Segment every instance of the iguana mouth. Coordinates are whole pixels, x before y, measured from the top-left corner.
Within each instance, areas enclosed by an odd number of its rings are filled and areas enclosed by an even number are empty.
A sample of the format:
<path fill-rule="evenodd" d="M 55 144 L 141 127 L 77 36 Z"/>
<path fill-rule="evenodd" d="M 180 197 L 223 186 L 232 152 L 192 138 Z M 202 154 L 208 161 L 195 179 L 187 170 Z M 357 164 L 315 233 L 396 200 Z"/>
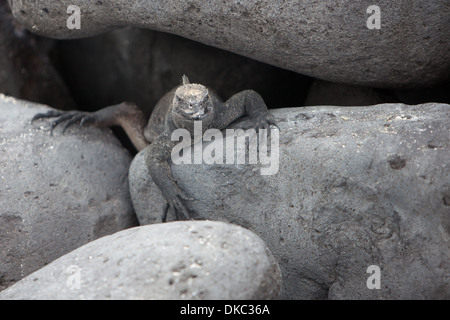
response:
<path fill-rule="evenodd" d="M 208 109 L 206 107 L 205 109 L 201 108 L 198 110 L 189 112 L 183 111 L 183 114 L 186 118 L 191 119 L 197 120 L 202 119 L 206 117 L 208 113 Z"/>

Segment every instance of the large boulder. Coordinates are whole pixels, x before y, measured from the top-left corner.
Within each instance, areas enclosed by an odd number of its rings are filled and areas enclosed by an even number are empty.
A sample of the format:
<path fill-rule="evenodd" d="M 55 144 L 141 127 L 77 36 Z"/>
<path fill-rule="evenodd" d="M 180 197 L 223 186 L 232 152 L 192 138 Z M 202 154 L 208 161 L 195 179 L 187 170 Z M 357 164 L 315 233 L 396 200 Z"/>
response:
<path fill-rule="evenodd" d="M 274 299 L 278 297 L 281 287 L 281 276 L 279 267 L 264 243 L 257 235 L 241 227 L 219 222 L 192 222 L 158 224 L 128 229 L 94 241 L 60 258 L 0 293 L 0 299 L 189 299 Z"/>
<path fill-rule="evenodd" d="M 186 202 L 195 217 L 226 221 L 243 226 L 257 233 L 265 241 L 279 263 L 283 274 L 284 289 L 283 297 L 291 299 L 308 298 L 352 298 L 415 299 L 450 298 L 450 161 L 450 105 L 429 103 L 420 105 L 385 104 L 366 107 L 309 107 L 271 110 L 281 130 L 279 141 L 279 171 L 271 175 L 261 175 L 262 164 L 190 164 L 172 165 L 172 172 L 178 184 L 194 201 Z M 130 169 L 130 188 L 139 220 L 142 224 L 161 222 L 165 209 L 163 197 L 148 175 L 143 154 L 145 150 L 135 157 Z M 381 289 L 368 289 L 367 282 L 372 282 L 379 274 L 381 281 Z M 377 269 L 372 264 L 380 268 L 378 275 L 366 273 Z"/>
<path fill-rule="evenodd" d="M 418 0 L 403 1 L 381 0 L 376 2 L 378 12 L 370 7 L 374 4 L 370 1 L 325 1 L 320 0 L 296 1 L 251 0 L 214 2 L 194 0 L 184 2 L 163 0 L 141 1 L 129 1 L 121 0 L 107 1 L 41 0 L 38 5 L 31 1 L 10 1 L 14 16 L 30 30 L 44 36 L 60 38 L 72 38 L 90 36 L 121 26 L 136 26 L 159 30 L 179 35 L 303 74 L 330 81 L 381 87 L 392 87 L 430 85 L 448 77 L 450 42 L 450 27 L 448 21 L 450 14 L 450 3 L 446 0 L 432 0 L 425 2 Z M 376 25 L 379 16 L 379 29 L 369 29 Z M 72 5 L 78 6 L 79 12 L 73 9 Z M 80 24 L 77 30 L 77 18 Z"/>
<path fill-rule="evenodd" d="M 136 225 L 137 223 L 130 199 L 128 185 L 128 170 L 131 158 L 110 132 L 93 128 L 87 128 L 79 132 L 63 135 L 59 129 L 55 130 L 53 137 L 48 133 L 49 122 L 40 120 L 31 125 L 30 120 L 36 113 L 49 111 L 48 107 L 15 99 L 0 95 L 0 241 L 0 290 L 8 286 L 66 253 L 99 237 Z"/>

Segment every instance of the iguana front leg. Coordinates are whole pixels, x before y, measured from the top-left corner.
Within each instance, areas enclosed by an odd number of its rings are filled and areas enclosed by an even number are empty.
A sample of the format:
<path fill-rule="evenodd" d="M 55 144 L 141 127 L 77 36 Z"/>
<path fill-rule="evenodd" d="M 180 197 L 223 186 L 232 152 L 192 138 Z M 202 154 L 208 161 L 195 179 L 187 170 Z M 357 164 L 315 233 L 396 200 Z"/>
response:
<path fill-rule="evenodd" d="M 121 104 L 110 106 L 94 112 L 70 111 L 67 112 L 52 110 L 46 113 L 41 113 L 37 114 L 32 118 L 31 122 L 45 118 L 56 118 L 51 125 L 51 134 L 56 126 L 64 123 L 63 133 L 71 126 L 76 123 L 80 123 L 79 128 L 88 123 L 99 127 L 120 126 L 125 130 L 131 141 L 138 151 L 144 149 L 148 144 L 144 136 L 144 128 L 147 122 L 143 113 L 137 106 L 131 103 L 123 102 Z"/>
<path fill-rule="evenodd" d="M 269 112 L 263 99 L 255 90 L 244 90 L 234 95 L 221 105 L 216 107 L 222 114 L 216 118 L 215 128 L 222 130 L 239 118 L 247 114 L 253 123 L 249 127 L 253 128 L 257 130 L 262 129 L 268 129 L 272 124 L 278 128 L 275 121 Z"/>
<path fill-rule="evenodd" d="M 146 165 L 154 183 L 157 185 L 169 206 L 169 210 L 173 209 L 178 213 L 183 215 L 185 219 L 191 219 L 193 218 L 190 211 L 186 205 L 186 201 L 192 200 L 182 191 L 176 181 L 173 177 L 171 169 L 171 152 L 177 142 L 170 140 L 170 136 L 168 133 L 164 133 L 146 149 L 145 159 Z"/>

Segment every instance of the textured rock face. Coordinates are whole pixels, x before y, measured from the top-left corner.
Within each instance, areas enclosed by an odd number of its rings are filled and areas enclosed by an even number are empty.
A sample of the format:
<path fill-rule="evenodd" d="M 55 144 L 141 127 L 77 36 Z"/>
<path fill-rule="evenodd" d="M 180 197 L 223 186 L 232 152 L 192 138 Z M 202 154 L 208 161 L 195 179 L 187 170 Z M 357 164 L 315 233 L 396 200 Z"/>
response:
<path fill-rule="evenodd" d="M 64 135 L 57 128 L 51 138 L 48 130 L 49 122 L 40 120 L 30 125 L 30 120 L 35 113 L 49 111 L 47 107 L 10 98 L 0 95 L 0 258 L 0 288 L 1 290 L 64 254 L 82 245 L 97 238 L 137 224 L 129 196 L 128 181 L 128 170 L 131 158 L 110 133 L 90 128 Z"/>
<path fill-rule="evenodd" d="M 367 13 L 369 6 L 373 5 L 372 1 L 332 1 L 312 0 L 297 2 L 258 0 L 215 2 L 196 0 L 185 2 L 161 0 L 151 1 L 81 1 L 65 0 L 56 2 L 49 0 L 39 1 L 39 5 L 30 1 L 10 1 L 14 17 L 30 29 L 41 35 L 62 38 L 82 37 L 100 33 L 117 26 L 136 26 L 159 30 L 180 35 L 206 44 L 218 47 L 277 66 L 329 81 L 383 87 L 429 85 L 448 77 L 450 42 L 450 27 L 448 21 L 450 14 L 450 3 L 445 0 L 432 0 L 425 3 L 419 0 L 403 1 L 379 0 L 376 5 L 380 8 L 380 29 L 368 29 L 367 24 L 374 12 Z M 70 14 L 66 13 L 69 5 L 77 5 L 80 9 L 80 29 L 69 29 L 66 24 Z"/>
<path fill-rule="evenodd" d="M 281 277 L 280 270 L 273 257 L 261 239 L 253 233 L 243 228 L 220 222 L 190 222 L 158 224 L 128 229 L 92 242 L 64 256 L 0 293 L 0 299 L 272 299 L 277 298 L 281 287 Z"/>
<path fill-rule="evenodd" d="M 273 176 L 260 175 L 260 165 L 173 165 L 172 169 L 175 179 L 188 196 L 197 199 L 187 204 L 199 217 L 232 222 L 254 231 L 265 241 L 279 263 L 283 274 L 284 298 L 327 298 L 334 299 L 381 298 L 386 299 L 411 298 L 450 298 L 450 238 L 450 105 L 429 103 L 415 106 L 388 104 L 365 107 L 316 107 L 281 109 L 272 111 L 281 129 L 279 171 Z M 160 222 L 164 205 L 161 194 L 146 174 L 142 154 L 137 154 L 131 166 L 130 173 L 131 191 L 139 219 L 143 223 Z M 370 265 L 379 266 L 381 271 L 381 288 L 371 290 L 366 286 L 370 274 L 366 272 Z"/>

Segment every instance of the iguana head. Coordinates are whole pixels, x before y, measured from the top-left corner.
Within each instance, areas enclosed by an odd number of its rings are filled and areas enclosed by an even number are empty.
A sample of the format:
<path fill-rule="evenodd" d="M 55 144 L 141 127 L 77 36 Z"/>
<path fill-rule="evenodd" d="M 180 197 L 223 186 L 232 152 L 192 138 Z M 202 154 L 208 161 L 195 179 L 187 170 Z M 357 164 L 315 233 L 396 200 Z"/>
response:
<path fill-rule="evenodd" d="M 195 121 L 205 121 L 207 125 L 212 121 L 212 111 L 213 107 L 208 88 L 200 84 L 191 84 L 186 76 L 182 77 L 183 84 L 176 89 L 173 100 L 173 119 L 177 127 L 190 129 L 191 125 L 187 125 L 186 121 L 192 122 Z"/>

